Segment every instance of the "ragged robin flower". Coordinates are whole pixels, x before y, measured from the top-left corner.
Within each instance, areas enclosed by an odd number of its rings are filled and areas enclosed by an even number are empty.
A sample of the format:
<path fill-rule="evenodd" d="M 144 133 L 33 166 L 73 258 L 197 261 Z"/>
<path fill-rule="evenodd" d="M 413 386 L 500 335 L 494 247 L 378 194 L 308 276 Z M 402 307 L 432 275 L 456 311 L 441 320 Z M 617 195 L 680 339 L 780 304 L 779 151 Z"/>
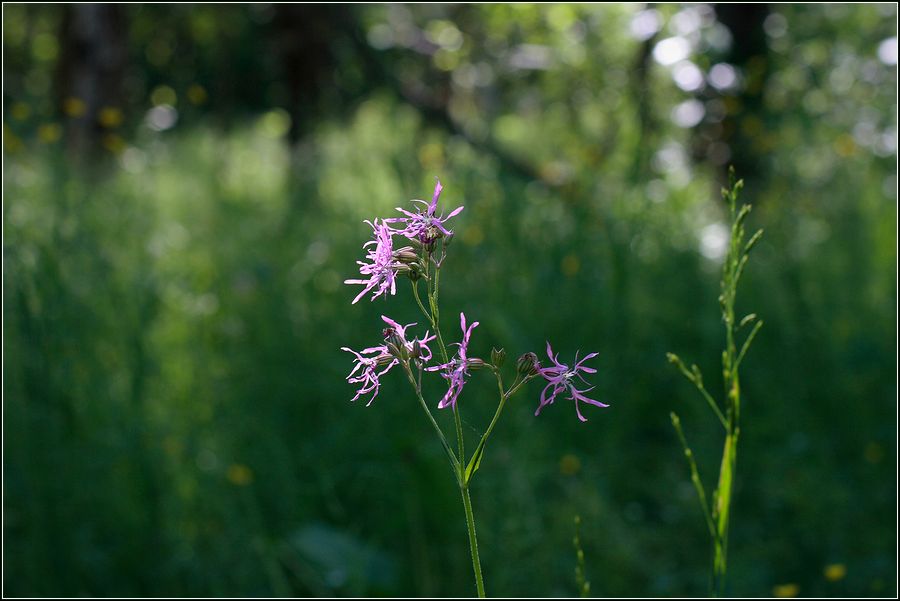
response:
<path fill-rule="evenodd" d="M 443 377 L 449 381 L 449 388 L 438 405 L 439 410 L 449 406 L 455 409 L 457 400 L 465 384 L 465 378 L 470 367 L 479 367 L 485 364 L 482 359 L 468 358 L 468 346 L 472 332 L 480 323 L 476 321 L 467 326 L 465 314 L 460 312 L 460 321 L 463 337 L 461 343 L 451 343 L 459 347 L 457 354 L 449 363 L 428 368 L 427 371 L 441 371 Z"/>
<path fill-rule="evenodd" d="M 579 401 L 602 407 L 608 407 L 608 405 L 583 395 L 593 388 L 584 379 L 579 372 L 590 373 L 596 373 L 596 369 L 584 366 L 584 362 L 597 356 L 596 352 L 587 355 L 579 361 L 576 353 L 575 362 L 571 369 L 568 365 L 558 362 L 558 355 L 553 354 L 551 346 L 547 341 L 547 353 L 553 365 L 549 367 L 540 367 L 536 372 L 548 382 L 541 394 L 540 403 L 535 413 L 536 417 L 545 406 L 553 403 L 558 395 L 568 391 L 569 395 L 568 399 L 575 401 L 577 417 L 583 422 L 587 421 L 580 412 Z M 590 387 L 580 390 L 576 386 L 576 378 Z"/>
<path fill-rule="evenodd" d="M 388 344 L 401 348 L 408 354 L 412 354 L 414 349 L 423 363 L 431 359 L 432 353 L 427 344 L 437 337 L 426 332 L 424 337 L 420 339 L 416 338 L 410 341 L 406 340 L 406 329 L 417 324 L 413 323 L 403 326 L 384 315 L 382 319 L 388 326 L 383 330 L 384 344 L 367 348 L 358 352 L 346 347 L 340 349 L 351 353 L 356 357 L 354 367 L 346 378 L 349 383 L 361 385 L 352 401 L 371 393 L 367 406 L 371 405 L 380 390 L 380 377 L 388 372 L 395 366 L 399 364 L 399 360 L 389 348 Z"/>
<path fill-rule="evenodd" d="M 406 216 L 384 219 L 385 223 L 399 224 L 399 229 L 395 230 L 395 233 L 416 241 L 427 247 L 432 246 L 437 239 L 443 236 L 451 236 L 453 232 L 445 227 L 444 223 L 462 211 L 464 206 L 457 207 L 445 217 L 437 214 L 437 204 L 443 187 L 437 179 L 431 203 L 416 198 L 411 202 L 420 203 L 428 208 L 414 213 L 398 207 L 396 210 L 402 213 Z"/>
<path fill-rule="evenodd" d="M 360 274 L 368 276 L 368 279 L 346 279 L 344 284 L 358 284 L 366 287 L 351 301 L 353 305 L 367 293 L 374 290 L 371 301 L 388 292 L 393 296 L 396 292 L 396 275 L 410 271 L 410 262 L 416 259 L 411 247 L 404 247 L 394 251 L 392 237 L 395 232 L 381 220 L 377 219 L 373 222 L 365 220 L 373 229 L 373 239 L 365 243 L 362 248 L 368 248 L 366 259 L 370 262 L 358 261 Z"/>

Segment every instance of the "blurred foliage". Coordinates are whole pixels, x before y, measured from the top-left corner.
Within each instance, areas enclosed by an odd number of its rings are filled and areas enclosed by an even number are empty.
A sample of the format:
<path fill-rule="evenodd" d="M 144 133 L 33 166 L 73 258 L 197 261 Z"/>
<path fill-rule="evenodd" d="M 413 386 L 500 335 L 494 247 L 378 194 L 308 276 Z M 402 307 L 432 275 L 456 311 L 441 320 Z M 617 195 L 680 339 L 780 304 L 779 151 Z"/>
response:
<path fill-rule="evenodd" d="M 471 595 L 472 587 L 463 516 L 439 447 L 399 377 L 389 381 L 373 407 L 349 404 L 348 357 L 338 347 L 365 345 L 380 333 L 380 313 L 411 322 L 417 313 L 405 290 L 389 302 L 348 305 L 356 291 L 344 286 L 368 232 L 361 219 L 388 215 L 409 197 L 424 197 L 439 174 L 448 204 L 465 203 L 445 271 L 444 316 L 462 310 L 482 323 L 471 344 L 475 355 L 503 345 L 511 356 L 543 348 L 599 350 L 598 397 L 613 405 L 581 425 L 564 402 L 534 418 L 537 389 L 516 398 L 493 438 L 473 495 L 489 595 L 575 595 L 572 516 L 581 515 L 580 539 L 593 594 L 605 596 L 705 595 L 709 551 L 703 523 L 667 412 L 677 408 L 707 481 L 718 468 L 715 423 L 665 361 L 666 350 L 694 359 L 711 375 L 721 343 L 716 298 L 724 229 L 718 178 L 732 157 L 754 157 L 744 197 L 755 205 L 749 229 L 767 229 L 746 274 L 740 304 L 767 320 L 744 366 L 745 419 L 731 534 L 730 588 L 740 595 L 896 596 L 896 5 L 776 5 L 762 21 L 766 53 L 731 64 L 732 35 L 711 6 L 692 5 L 356 5 L 286 16 L 277 5 L 128 5 L 128 63 L 119 100 L 93 116 L 55 83 L 64 5 L 3 5 L 4 15 L 4 593 L 16 596 Z M 283 42 L 304 15 L 325 41 L 296 89 Z M 494 409 L 492 384 L 476 376 L 463 408 L 467 434 L 476 437 Z M 72 120 L 88 118 L 101 125 L 101 156 L 72 156 L 65 143 Z"/>

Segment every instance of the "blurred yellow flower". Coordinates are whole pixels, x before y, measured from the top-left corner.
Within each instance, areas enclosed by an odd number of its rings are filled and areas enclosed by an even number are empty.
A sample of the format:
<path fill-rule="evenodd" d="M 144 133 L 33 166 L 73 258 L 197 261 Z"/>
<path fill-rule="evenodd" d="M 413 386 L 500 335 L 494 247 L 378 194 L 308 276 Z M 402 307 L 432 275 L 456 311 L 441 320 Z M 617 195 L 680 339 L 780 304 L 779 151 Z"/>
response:
<path fill-rule="evenodd" d="M 13 153 L 21 149 L 23 145 L 20 138 L 12 132 L 12 131 L 8 126 L 4 124 L 3 133 L 3 141 L 5 150 L 9 153 Z"/>
<path fill-rule="evenodd" d="M 28 104 L 20 101 L 13 104 L 10 111 L 12 117 L 17 120 L 23 121 L 29 117 L 31 113 L 31 110 Z"/>
<path fill-rule="evenodd" d="M 562 258 L 561 267 L 563 274 L 567 277 L 573 277 L 580 271 L 580 259 L 575 253 L 571 253 Z"/>
<path fill-rule="evenodd" d="M 187 91 L 187 98 L 191 104 L 198 105 L 205 103 L 208 97 L 207 92 L 204 87 L 198 84 L 192 84 Z"/>
<path fill-rule="evenodd" d="M 63 111 L 67 116 L 77 118 L 83 116 L 87 110 L 87 106 L 84 101 L 76 97 L 69 97 L 63 101 Z"/>
<path fill-rule="evenodd" d="M 846 565 L 839 563 L 831 564 L 825 566 L 823 573 L 825 577 L 828 581 L 835 582 L 841 580 L 846 576 L 847 570 Z"/>
<path fill-rule="evenodd" d="M 882 446 L 874 441 L 867 444 L 865 448 L 864 455 L 867 462 L 875 464 L 880 462 L 884 456 L 884 450 Z"/>
<path fill-rule="evenodd" d="M 836 138 L 833 145 L 836 153 L 842 157 L 849 157 L 856 153 L 856 145 L 852 136 L 845 133 Z"/>
<path fill-rule="evenodd" d="M 227 471 L 227 479 L 233 484 L 237 486 L 245 486 L 249 484 L 253 481 L 253 472 L 248 466 L 241 464 L 231 464 Z"/>
<path fill-rule="evenodd" d="M 774 586 L 772 590 L 773 596 L 780 598 L 791 598 L 796 597 L 799 593 L 800 589 L 799 585 L 792 583 L 783 584 Z"/>
<path fill-rule="evenodd" d="M 52 143 L 60 139 L 62 135 L 62 129 L 60 125 L 55 123 L 45 123 L 40 126 L 37 131 L 37 134 L 40 141 L 46 143 Z"/>
<path fill-rule="evenodd" d="M 115 154 L 122 152 L 126 146 L 124 139 L 120 136 L 115 134 L 107 134 L 103 136 L 102 141 L 103 146 L 109 151 Z"/>
<path fill-rule="evenodd" d="M 165 105 L 175 106 L 177 102 L 177 94 L 172 87 L 164 85 L 160 85 L 153 89 L 150 96 L 151 102 L 154 106 Z"/>
<path fill-rule="evenodd" d="M 462 239 L 465 244 L 469 246 L 476 246 L 484 240 L 484 231 L 477 225 L 473 225 L 465 229 L 462 234 Z"/>
<path fill-rule="evenodd" d="M 112 128 L 121 124 L 123 120 L 123 114 L 121 110 L 115 107 L 111 107 L 107 106 L 100 109 L 98 116 L 98 121 L 103 127 Z"/>
<path fill-rule="evenodd" d="M 565 454 L 560 460 L 559 467 L 560 471 L 563 475 L 572 476 L 578 473 L 581 468 L 581 463 L 578 457 L 573 454 Z"/>

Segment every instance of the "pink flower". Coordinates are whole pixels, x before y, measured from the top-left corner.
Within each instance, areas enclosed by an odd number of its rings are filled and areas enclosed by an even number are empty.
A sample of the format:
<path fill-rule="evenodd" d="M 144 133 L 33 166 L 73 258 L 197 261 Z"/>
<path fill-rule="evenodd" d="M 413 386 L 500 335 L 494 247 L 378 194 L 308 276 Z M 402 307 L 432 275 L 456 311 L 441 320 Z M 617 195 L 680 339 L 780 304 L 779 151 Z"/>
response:
<path fill-rule="evenodd" d="M 547 341 L 547 354 L 554 365 L 546 368 L 538 368 L 538 372 L 548 383 L 541 393 L 540 402 L 535 413 L 536 417 L 545 406 L 553 403 L 558 395 L 567 391 L 570 395 L 567 399 L 575 401 L 577 417 L 583 422 L 587 421 L 581 413 L 578 405 L 579 401 L 602 407 L 608 407 L 608 405 L 583 395 L 594 388 L 592 386 L 580 391 L 575 385 L 575 378 L 588 385 L 579 372 L 594 374 L 596 369 L 583 366 L 584 362 L 597 356 L 596 352 L 587 355 L 579 361 L 576 352 L 575 363 L 571 369 L 566 365 L 560 363 L 552 351 L 551 345 Z"/>
<path fill-rule="evenodd" d="M 376 218 L 375 222 L 366 221 L 373 229 L 374 239 L 364 243 L 363 248 L 370 247 L 367 253 L 368 262 L 358 261 L 360 274 L 368 276 L 368 279 L 346 279 L 344 284 L 360 284 L 366 286 L 352 301 L 353 305 L 368 292 L 374 290 L 371 301 L 388 292 L 393 296 L 396 292 L 396 276 L 398 272 L 406 270 L 407 266 L 397 258 L 398 253 L 412 249 L 408 247 L 394 251 L 393 247 L 392 236 L 395 232 L 382 221 L 380 224 Z"/>
<path fill-rule="evenodd" d="M 414 213 L 398 207 L 396 210 L 407 216 L 382 220 L 387 223 L 396 223 L 401 224 L 402 228 L 395 230 L 395 233 L 412 240 L 416 240 L 423 244 L 431 244 L 440 236 L 449 236 L 452 232 L 445 227 L 444 223 L 462 211 L 464 206 L 457 207 L 444 218 L 442 214 L 436 217 L 437 203 L 442 190 L 441 182 L 437 179 L 432 200 L 430 204 L 423 200 L 416 199 L 411 202 L 420 203 L 427 206 L 427 210 Z"/>
<path fill-rule="evenodd" d="M 400 362 L 398 358 L 391 354 L 386 343 L 381 345 L 367 348 L 358 352 L 343 346 L 341 350 L 352 353 L 356 357 L 354 367 L 346 378 L 349 383 L 361 385 L 352 401 L 371 393 L 367 406 L 371 405 L 380 390 L 380 377 L 384 375 Z M 389 326 L 383 330 L 384 338 L 398 341 L 408 352 L 412 352 L 414 343 L 418 341 L 422 361 L 426 362 L 431 359 L 432 353 L 427 344 L 437 337 L 426 333 L 423 339 L 406 340 L 406 329 L 417 324 L 413 323 L 403 326 L 383 315 L 382 320 Z"/>
<path fill-rule="evenodd" d="M 447 392 L 439 403 L 438 408 L 441 409 L 451 406 L 455 409 L 457 399 L 465 383 L 465 378 L 468 374 L 468 367 L 475 365 L 485 365 L 482 359 L 471 358 L 467 356 L 469 342 L 473 329 L 478 326 L 480 322 L 474 322 L 467 327 L 465 314 L 460 313 L 460 321 L 464 339 L 459 343 L 452 343 L 459 347 L 458 353 L 449 363 L 428 368 L 427 371 L 434 371 L 443 370 L 442 376 L 449 381 L 449 387 Z"/>

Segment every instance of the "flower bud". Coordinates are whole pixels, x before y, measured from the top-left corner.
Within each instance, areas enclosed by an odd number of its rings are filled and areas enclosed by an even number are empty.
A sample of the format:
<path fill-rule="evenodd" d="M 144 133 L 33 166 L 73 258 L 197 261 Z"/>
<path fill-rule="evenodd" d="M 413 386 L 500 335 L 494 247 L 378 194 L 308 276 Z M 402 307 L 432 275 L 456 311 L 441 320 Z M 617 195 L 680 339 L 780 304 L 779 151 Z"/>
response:
<path fill-rule="evenodd" d="M 388 327 L 383 329 L 383 335 L 386 342 L 386 346 L 390 354 L 399 359 L 404 360 L 410 356 L 404 340 L 393 327 Z"/>
<path fill-rule="evenodd" d="M 526 377 L 532 375 L 537 374 L 540 367 L 540 362 L 536 354 L 532 352 L 527 352 L 519 357 L 517 361 L 517 370 L 519 374 Z"/>
<path fill-rule="evenodd" d="M 505 362 L 506 354 L 505 350 L 501 348 L 501 349 L 492 348 L 491 355 L 491 362 L 494 367 L 498 368 L 502 367 L 503 363 Z"/>
<path fill-rule="evenodd" d="M 424 271 L 420 263 L 416 262 L 403 266 L 406 267 L 405 272 L 411 281 L 415 282 L 422 278 L 424 274 L 423 273 Z"/>
<path fill-rule="evenodd" d="M 418 262 L 419 258 L 417 254 L 414 251 L 412 247 L 407 246 L 393 252 L 393 258 L 400 263 L 409 264 Z"/>
<path fill-rule="evenodd" d="M 408 353 L 404 347 L 399 347 L 392 342 L 387 342 L 386 346 L 391 356 L 404 362 L 407 357 L 408 357 Z"/>
<path fill-rule="evenodd" d="M 437 228 L 433 226 L 430 226 L 419 234 L 419 241 L 426 250 L 430 252 L 434 250 L 436 241 L 443 236 L 442 232 Z"/>
<path fill-rule="evenodd" d="M 410 358 L 417 359 L 421 357 L 421 345 L 419 340 L 415 339 L 411 345 Z"/>

